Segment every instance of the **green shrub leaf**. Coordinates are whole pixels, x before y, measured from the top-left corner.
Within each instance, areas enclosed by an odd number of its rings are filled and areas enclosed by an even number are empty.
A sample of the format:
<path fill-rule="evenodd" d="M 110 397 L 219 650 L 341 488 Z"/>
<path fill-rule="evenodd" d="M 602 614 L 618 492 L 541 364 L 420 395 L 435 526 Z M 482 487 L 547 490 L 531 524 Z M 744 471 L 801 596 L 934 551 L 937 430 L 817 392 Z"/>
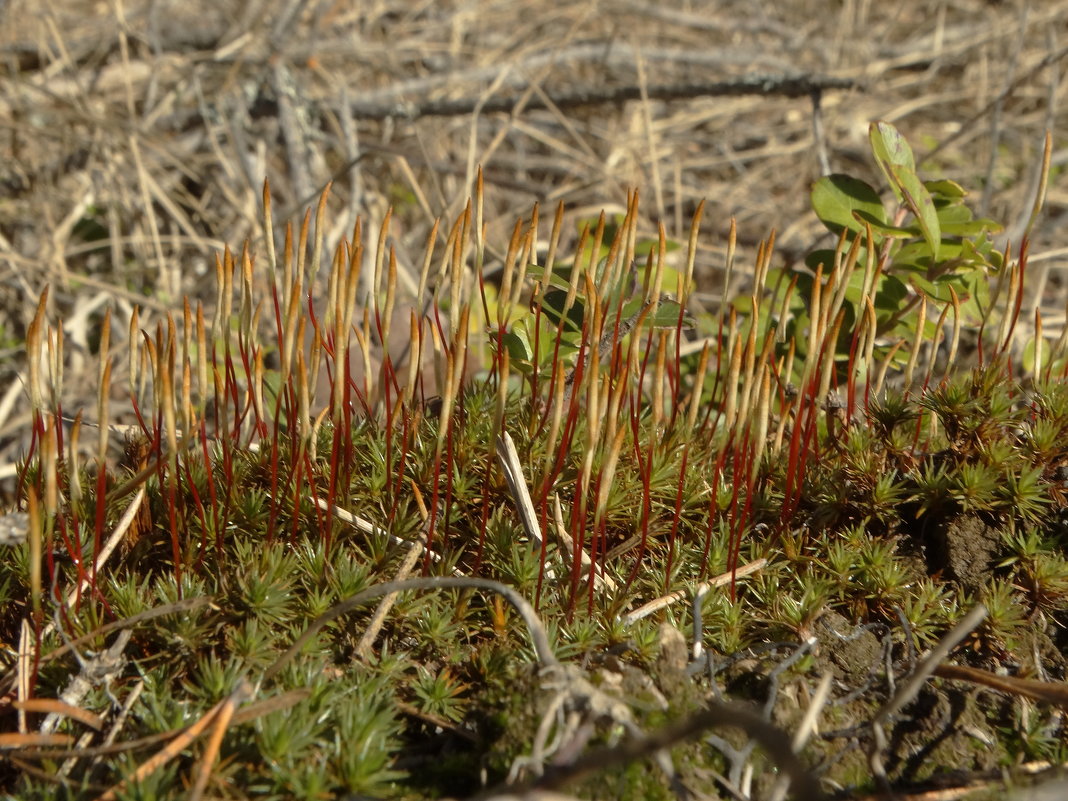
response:
<path fill-rule="evenodd" d="M 869 131 L 869 137 L 873 154 L 888 180 L 893 183 L 889 170 L 893 167 L 903 168 L 915 173 L 915 163 L 912 151 L 906 140 L 894 126 L 882 121 L 876 121 L 871 124 Z"/>
<path fill-rule="evenodd" d="M 941 230 L 936 208 L 931 193 L 916 173 L 913 153 L 905 138 L 889 123 L 878 121 L 872 123 L 869 130 L 869 137 L 874 157 L 899 200 L 905 204 L 914 215 L 935 260 L 937 260 L 941 241 Z M 953 197 L 957 192 L 948 183 L 936 185 L 939 195 Z"/>
<path fill-rule="evenodd" d="M 906 204 L 915 216 L 935 260 L 938 259 L 941 240 L 941 228 L 934 202 L 930 194 L 913 169 L 899 166 L 891 166 L 890 171 L 893 181 L 900 191 Z"/>
<path fill-rule="evenodd" d="M 813 209 L 822 222 L 831 230 L 837 233 L 845 228 L 861 234 L 865 228 L 858 218 L 883 226 L 888 225 L 888 218 L 877 192 L 865 182 L 847 175 L 836 174 L 822 177 L 815 183 L 811 195 Z"/>

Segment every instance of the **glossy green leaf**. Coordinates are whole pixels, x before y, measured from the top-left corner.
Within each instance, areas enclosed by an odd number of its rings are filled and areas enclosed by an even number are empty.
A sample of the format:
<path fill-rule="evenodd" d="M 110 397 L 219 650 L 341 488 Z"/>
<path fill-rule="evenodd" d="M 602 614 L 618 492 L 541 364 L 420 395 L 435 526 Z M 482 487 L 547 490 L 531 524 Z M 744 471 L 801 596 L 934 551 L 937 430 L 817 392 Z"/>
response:
<path fill-rule="evenodd" d="M 940 199 L 953 202 L 955 204 L 964 198 L 968 193 L 961 185 L 954 181 L 947 179 L 925 181 L 924 184 L 927 189 L 936 200 Z"/>
<path fill-rule="evenodd" d="M 909 291 L 907 285 L 896 276 L 883 274 L 880 278 L 876 287 L 873 304 L 877 312 L 888 312 L 897 311 L 909 297 Z"/>
<path fill-rule="evenodd" d="M 990 285 L 985 276 L 977 271 L 971 280 L 966 280 L 963 293 L 959 293 L 961 304 L 961 320 L 966 325 L 974 327 L 979 326 L 986 318 L 990 305 Z"/>
<path fill-rule="evenodd" d="M 681 306 L 678 302 L 662 298 L 655 312 L 651 311 L 646 314 L 642 324 L 643 328 L 651 327 L 657 329 L 674 328 L 678 326 Z M 636 297 L 627 302 L 622 309 L 621 320 L 635 324 L 645 305 L 641 297 Z M 697 324 L 692 316 L 683 311 L 683 328 L 692 328 Z"/>
<path fill-rule="evenodd" d="M 568 310 L 566 320 L 564 318 L 563 310 L 566 303 L 567 291 L 553 288 L 545 292 L 538 300 L 545 316 L 552 325 L 557 326 L 564 322 L 564 332 L 580 333 L 584 322 L 584 300 L 579 296 L 575 296 L 572 307 Z"/>
<path fill-rule="evenodd" d="M 905 226 L 905 227 L 872 223 L 871 226 L 874 233 L 889 238 L 902 240 L 909 239 L 922 235 L 922 232 L 918 226 Z"/>
<path fill-rule="evenodd" d="M 814 273 L 822 263 L 824 274 L 834 262 L 834 251 L 830 249 L 821 249 L 812 251 L 805 256 L 804 261 L 805 265 Z M 798 280 L 797 292 L 806 291 L 811 285 L 811 277 L 804 273 L 800 273 Z"/>
<path fill-rule="evenodd" d="M 546 276 L 546 271 L 544 266 L 533 264 L 528 264 L 526 274 L 529 279 L 540 281 L 545 285 L 566 291 L 569 287 L 569 280 L 571 271 L 571 267 L 568 265 L 557 264 L 550 275 Z"/>
<path fill-rule="evenodd" d="M 962 240 L 962 254 L 970 263 L 981 264 L 996 274 L 1002 269 L 1004 261 L 1002 252 L 995 249 L 985 232 L 975 240 L 966 239 Z"/>
<path fill-rule="evenodd" d="M 938 208 L 938 215 L 940 223 L 944 230 L 947 225 L 957 224 L 971 221 L 974 217 L 971 211 L 966 205 L 960 204 L 942 206 Z"/>
<path fill-rule="evenodd" d="M 871 124 L 869 131 L 869 138 L 875 158 L 899 200 L 906 205 L 913 214 L 934 257 L 937 261 L 941 242 L 941 231 L 936 207 L 930 192 L 915 172 L 915 160 L 911 149 L 904 137 L 889 123 L 879 121 Z"/>
<path fill-rule="evenodd" d="M 655 328 L 675 328 L 679 326 L 680 312 L 682 312 L 682 328 L 687 329 L 695 327 L 696 322 L 692 315 L 685 311 L 678 302 L 671 300 L 661 300 L 655 313 L 647 317 L 647 324 Z"/>
<path fill-rule="evenodd" d="M 883 121 L 872 122 L 869 128 L 869 139 L 872 149 L 873 155 L 889 181 L 893 181 L 889 173 L 890 167 L 901 167 L 915 173 L 915 161 L 911 148 L 905 139 L 894 126 Z"/>
<path fill-rule="evenodd" d="M 1003 231 L 1003 226 L 995 221 L 987 218 L 981 218 L 957 223 L 942 224 L 942 233 L 946 236 L 974 236 L 984 232 L 997 233 Z"/>
<path fill-rule="evenodd" d="M 892 165 L 889 169 L 892 180 L 899 189 L 905 203 L 915 216 L 935 259 L 938 260 L 941 241 L 941 231 L 940 224 L 932 197 L 911 167 Z"/>
<path fill-rule="evenodd" d="M 921 240 L 915 240 L 904 244 L 894 257 L 893 264 L 893 272 L 901 276 L 903 280 L 908 280 L 906 273 L 917 272 L 925 276 L 930 272 L 935 265 L 925 241 Z"/>
<path fill-rule="evenodd" d="M 533 359 L 534 353 L 525 330 L 522 326 L 518 326 L 512 330 L 505 333 L 502 339 L 504 345 L 507 350 L 512 363 L 530 363 Z"/>
<path fill-rule="evenodd" d="M 909 276 L 909 282 L 917 291 L 921 291 L 929 297 L 937 295 L 938 291 L 938 287 L 929 279 L 923 274 L 916 272 Z"/>
<path fill-rule="evenodd" d="M 811 203 L 816 214 L 829 229 L 837 233 L 845 229 L 860 233 L 864 231 L 864 226 L 858 219 L 858 215 L 863 219 L 885 225 L 888 221 L 885 210 L 877 192 L 865 182 L 847 175 L 836 174 L 822 177 L 814 184 L 811 194 Z"/>

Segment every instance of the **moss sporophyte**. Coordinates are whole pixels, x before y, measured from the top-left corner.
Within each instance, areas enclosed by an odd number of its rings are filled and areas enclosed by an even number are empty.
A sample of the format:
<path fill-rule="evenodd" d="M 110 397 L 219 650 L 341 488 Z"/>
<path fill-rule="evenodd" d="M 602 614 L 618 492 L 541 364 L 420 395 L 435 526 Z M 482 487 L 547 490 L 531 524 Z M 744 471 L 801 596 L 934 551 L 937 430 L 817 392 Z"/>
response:
<path fill-rule="evenodd" d="M 428 243 L 421 266 L 402 282 L 387 223 L 367 252 L 361 223 L 324 258 L 330 187 L 298 230 L 276 231 L 265 186 L 263 247 L 219 256 L 214 302 L 187 299 L 179 313 L 107 310 L 99 324 L 99 393 L 95 409 L 64 408 L 62 321 L 51 321 L 46 291 L 25 336 L 33 434 L 17 479 L 19 508 L 0 525 L 0 636 L 7 645 L 2 786 L 17 798 L 326 797 L 436 797 L 474 794 L 489 786 L 630 798 L 675 794 L 815 798 L 832 788 L 903 787 L 949 768 L 984 770 L 1025 758 L 1060 758 L 1068 566 L 1064 557 L 1068 414 L 1066 336 L 1049 342 L 1038 313 L 1032 328 L 1020 315 L 1028 247 L 994 249 L 995 222 L 973 216 L 958 183 L 920 179 L 908 145 L 890 125 L 874 123 L 869 141 L 889 194 L 847 175 L 819 179 L 812 206 L 835 240 L 794 267 L 777 267 L 773 235 L 742 266 L 730 221 L 717 311 L 693 303 L 703 206 L 696 207 L 687 242 L 670 242 L 662 225 L 646 237 L 635 191 L 620 215 L 599 214 L 566 239 L 561 206 L 547 227 L 536 207 L 499 249 L 486 241 L 481 177 L 472 204 Z M 111 346 L 113 315 L 130 331 L 123 350 Z"/>

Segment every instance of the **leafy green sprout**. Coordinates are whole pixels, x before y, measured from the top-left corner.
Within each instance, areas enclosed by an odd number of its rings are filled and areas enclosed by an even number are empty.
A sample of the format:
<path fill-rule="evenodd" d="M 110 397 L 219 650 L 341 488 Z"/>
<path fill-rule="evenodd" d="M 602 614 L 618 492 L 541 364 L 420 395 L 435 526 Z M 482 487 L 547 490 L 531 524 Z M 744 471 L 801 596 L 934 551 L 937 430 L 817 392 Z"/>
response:
<path fill-rule="evenodd" d="M 819 311 L 809 307 L 818 268 L 824 277 L 835 270 L 850 270 L 842 301 L 845 317 L 837 343 L 832 344 L 834 358 L 842 366 L 849 357 L 854 329 L 865 314 L 864 295 L 870 292 L 876 325 L 875 357 L 880 360 L 890 357 L 899 370 L 909 361 L 909 350 L 893 344 L 900 341 L 910 342 L 920 336 L 929 341 L 935 335 L 935 321 L 929 312 L 921 319 L 921 297 L 938 309 L 952 305 L 955 324 L 976 328 L 987 321 L 991 310 L 990 277 L 1002 274 L 1003 257 L 991 238 L 1002 226 L 991 219 L 976 218 L 965 204 L 966 192 L 960 185 L 946 179 L 922 180 L 918 173 L 910 146 L 894 127 L 882 121 L 870 126 L 869 142 L 873 156 L 897 204 L 889 209 L 874 187 L 850 175 L 833 174 L 816 180 L 810 198 L 815 213 L 831 233 L 841 238 L 838 249 L 812 251 L 805 259 L 805 270 L 770 271 L 767 285 L 779 288 L 761 302 L 761 336 L 785 305 L 787 287 L 796 279 L 794 291 L 789 295 L 785 318 L 778 320 L 786 335 L 779 348 L 783 354 L 791 338 L 796 350 L 795 371 L 799 371 L 810 346 L 808 334 Z M 743 297 L 734 301 L 735 308 L 744 313 L 750 312 L 751 298 Z"/>

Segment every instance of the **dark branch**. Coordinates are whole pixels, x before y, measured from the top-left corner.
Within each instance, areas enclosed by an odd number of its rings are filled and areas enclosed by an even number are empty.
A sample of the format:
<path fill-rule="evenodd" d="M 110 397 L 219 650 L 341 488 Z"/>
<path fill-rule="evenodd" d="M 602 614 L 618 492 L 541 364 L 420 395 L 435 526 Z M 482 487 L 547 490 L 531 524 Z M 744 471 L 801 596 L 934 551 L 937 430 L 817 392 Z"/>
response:
<path fill-rule="evenodd" d="M 698 97 L 730 97 L 756 95 L 788 97 L 804 97 L 827 90 L 847 90 L 859 87 L 853 79 L 803 75 L 753 75 L 724 81 L 708 82 L 693 82 L 648 86 L 645 91 L 647 98 L 666 101 L 691 99 Z M 410 119 L 437 116 L 461 116 L 477 111 L 484 113 L 512 113 L 523 100 L 519 94 L 485 99 L 471 98 L 437 101 L 352 104 L 353 115 L 365 119 L 380 119 L 391 117 Z M 562 109 L 605 104 L 616 104 L 643 98 L 642 86 L 634 84 L 615 87 L 589 87 L 554 93 L 546 92 L 547 100 L 537 96 L 529 97 L 522 105 L 524 110 L 544 109 L 551 105 Z"/>

